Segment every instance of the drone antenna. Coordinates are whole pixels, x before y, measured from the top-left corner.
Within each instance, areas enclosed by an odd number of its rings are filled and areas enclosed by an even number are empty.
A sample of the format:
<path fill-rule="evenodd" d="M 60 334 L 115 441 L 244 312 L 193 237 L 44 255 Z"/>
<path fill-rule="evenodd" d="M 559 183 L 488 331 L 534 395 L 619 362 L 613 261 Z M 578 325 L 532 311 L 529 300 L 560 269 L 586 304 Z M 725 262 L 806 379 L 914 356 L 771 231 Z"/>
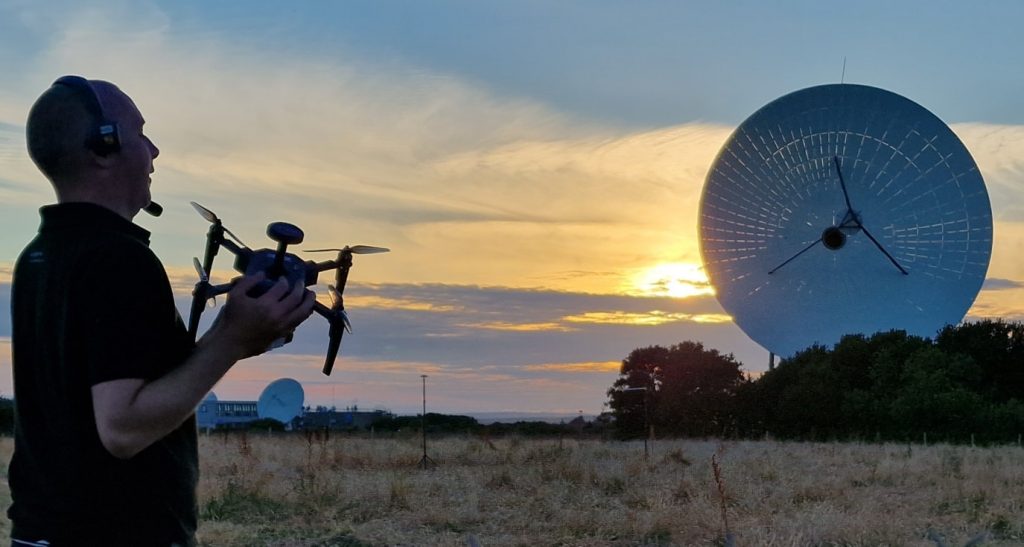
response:
<path fill-rule="evenodd" d="M 841 84 L 845 83 L 845 73 L 847 61 L 847 57 L 845 55 L 843 58 L 843 64 L 841 80 Z"/>
<path fill-rule="evenodd" d="M 295 225 L 284 222 L 274 222 L 269 225 L 267 229 L 267 234 L 270 238 L 278 243 L 275 256 L 274 261 L 268 273 L 273 279 L 284 274 L 284 263 L 287 247 L 288 245 L 302 243 L 304 236 L 303 231 Z"/>

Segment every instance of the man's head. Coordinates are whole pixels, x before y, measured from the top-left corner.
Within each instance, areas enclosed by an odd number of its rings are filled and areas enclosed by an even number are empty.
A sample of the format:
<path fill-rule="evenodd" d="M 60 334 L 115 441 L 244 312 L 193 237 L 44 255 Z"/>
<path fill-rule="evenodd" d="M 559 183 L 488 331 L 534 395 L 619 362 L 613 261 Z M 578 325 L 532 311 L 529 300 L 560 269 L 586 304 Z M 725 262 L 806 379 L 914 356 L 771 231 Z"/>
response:
<path fill-rule="evenodd" d="M 153 170 L 152 162 L 160 152 L 143 133 L 144 119 L 132 100 L 110 82 L 77 80 L 71 85 L 56 83 L 39 97 L 31 109 L 27 124 L 28 153 L 37 166 L 54 185 L 59 201 L 86 201 L 101 204 L 129 219 L 150 202 L 150 174 Z M 99 129 L 104 120 L 117 125 L 120 142 L 120 148 L 97 146 Z"/>

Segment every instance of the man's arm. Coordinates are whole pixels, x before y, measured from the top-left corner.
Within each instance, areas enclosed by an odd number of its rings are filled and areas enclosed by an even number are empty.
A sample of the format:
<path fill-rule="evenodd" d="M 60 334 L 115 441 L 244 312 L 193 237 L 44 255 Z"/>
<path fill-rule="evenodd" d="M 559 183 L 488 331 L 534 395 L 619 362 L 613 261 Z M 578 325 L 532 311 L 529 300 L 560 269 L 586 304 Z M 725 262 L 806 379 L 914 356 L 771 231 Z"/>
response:
<path fill-rule="evenodd" d="M 115 457 L 125 459 L 130 458 L 180 426 L 217 382 L 238 360 L 261 353 L 276 339 L 291 331 L 310 315 L 315 299 L 313 294 L 300 285 L 289 291 L 288 284 L 283 279 L 258 299 L 250 297 L 245 293 L 263 279 L 262 273 L 239 280 L 228 295 L 227 303 L 212 327 L 198 342 L 194 351 L 184 363 L 164 376 L 148 382 L 142 379 L 121 379 L 103 382 L 92 386 L 94 414 L 100 439 L 105 448 Z"/>

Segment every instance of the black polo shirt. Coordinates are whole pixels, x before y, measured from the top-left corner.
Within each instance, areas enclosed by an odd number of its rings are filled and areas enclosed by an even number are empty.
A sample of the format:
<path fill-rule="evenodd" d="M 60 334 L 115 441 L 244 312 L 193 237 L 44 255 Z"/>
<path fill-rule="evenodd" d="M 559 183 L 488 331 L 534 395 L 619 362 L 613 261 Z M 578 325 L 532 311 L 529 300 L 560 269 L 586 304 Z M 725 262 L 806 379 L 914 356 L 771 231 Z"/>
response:
<path fill-rule="evenodd" d="M 53 545 L 163 545 L 192 543 L 197 521 L 195 490 L 198 475 L 195 418 L 128 460 L 116 459 L 102 446 L 96 429 L 90 387 L 109 380 L 136 378 L 154 380 L 181 364 L 194 348 L 174 304 L 171 287 L 162 265 L 149 248 L 149 232 L 103 207 L 85 203 L 67 203 L 42 208 L 40 232 L 19 257 L 14 272 L 12 292 L 13 337 L 12 342 L 15 394 L 15 449 L 8 474 L 13 503 L 7 512 L 13 524 L 12 537 L 25 540 L 48 539 Z"/>

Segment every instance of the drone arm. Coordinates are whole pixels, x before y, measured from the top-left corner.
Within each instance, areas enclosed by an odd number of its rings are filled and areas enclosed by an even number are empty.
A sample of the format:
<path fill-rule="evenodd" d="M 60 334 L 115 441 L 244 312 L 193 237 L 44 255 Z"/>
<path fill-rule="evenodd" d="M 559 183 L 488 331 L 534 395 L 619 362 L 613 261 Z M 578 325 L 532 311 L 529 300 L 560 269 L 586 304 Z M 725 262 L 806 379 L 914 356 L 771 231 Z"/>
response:
<path fill-rule="evenodd" d="M 331 309 L 324 305 L 319 302 L 315 302 L 313 307 L 313 311 L 319 314 L 330 321 L 334 315 L 334 313 Z"/>
<path fill-rule="evenodd" d="M 326 271 L 338 268 L 341 266 L 341 262 L 334 260 L 329 260 L 322 262 L 317 262 L 309 261 L 306 263 L 308 267 L 314 270 L 319 273 L 320 272 Z"/>
<path fill-rule="evenodd" d="M 205 308 L 206 303 L 209 299 L 229 292 L 235 284 L 233 282 L 217 285 L 212 285 L 207 281 L 200 280 L 195 286 L 193 293 L 193 299 L 189 317 L 188 333 L 193 343 L 197 337 L 200 318 Z"/>
<path fill-rule="evenodd" d="M 343 329 L 332 324 L 330 331 L 330 336 L 327 354 L 325 359 L 325 363 L 322 371 L 324 375 L 329 376 L 332 372 L 335 361 L 340 348 L 340 345 L 343 334 Z"/>
<path fill-rule="evenodd" d="M 208 294 L 208 298 L 210 298 L 224 294 L 228 293 L 234 287 L 235 283 L 234 282 L 231 282 L 218 285 L 211 285 Z"/>
<path fill-rule="evenodd" d="M 237 256 L 244 254 L 248 249 L 237 244 L 230 240 L 221 238 L 220 245 L 230 252 Z"/>
<path fill-rule="evenodd" d="M 314 311 L 327 319 L 330 325 L 328 349 L 323 370 L 324 375 L 330 375 L 339 350 L 342 337 L 344 333 L 344 322 L 343 317 L 336 311 L 318 302 L 314 303 Z"/>
<path fill-rule="evenodd" d="M 333 260 L 316 263 L 312 262 L 306 262 L 310 267 L 318 273 L 334 269 L 337 271 L 335 285 L 339 294 L 343 293 L 346 284 L 349 271 L 352 265 L 352 254 L 349 252 L 342 252 L 337 260 Z"/>
<path fill-rule="evenodd" d="M 209 283 L 205 281 L 199 281 L 196 285 L 193 292 L 193 298 L 190 311 L 188 328 L 189 338 L 194 342 L 197 337 L 200 317 L 205 307 L 205 304 L 208 298 L 206 294 L 209 287 Z"/>
<path fill-rule="evenodd" d="M 207 272 L 211 271 L 214 259 L 218 252 L 220 247 L 224 242 L 224 229 L 218 222 L 211 225 L 207 235 L 207 244 L 202 265 L 203 271 Z"/>
<path fill-rule="evenodd" d="M 202 264 L 204 271 L 208 272 L 212 271 L 213 262 L 221 247 L 227 250 L 237 256 L 241 256 L 249 251 L 249 249 L 232 241 L 224 237 L 226 229 L 218 223 L 214 223 L 211 227 L 207 235 L 207 242 L 206 251 L 204 255 L 204 260 Z"/>

